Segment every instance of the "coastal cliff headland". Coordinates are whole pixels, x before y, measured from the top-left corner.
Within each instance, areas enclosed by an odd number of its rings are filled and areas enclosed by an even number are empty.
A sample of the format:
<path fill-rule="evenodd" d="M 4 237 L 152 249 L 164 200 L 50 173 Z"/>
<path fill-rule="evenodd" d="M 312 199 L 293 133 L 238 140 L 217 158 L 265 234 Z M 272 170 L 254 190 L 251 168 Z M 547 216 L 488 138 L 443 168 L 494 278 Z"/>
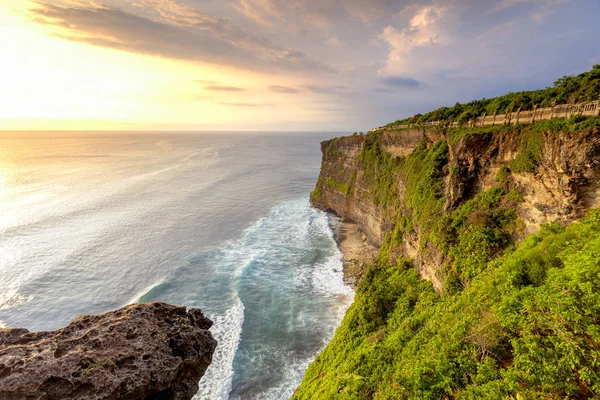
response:
<path fill-rule="evenodd" d="M 378 249 L 390 241 L 389 234 L 395 230 L 398 236 L 398 218 L 405 218 L 410 229 L 401 232 L 402 238 L 392 250 L 395 257 L 404 256 L 413 259 L 421 277 L 432 282 L 437 291 L 442 291 L 449 272 L 443 268 L 451 260 L 429 235 L 435 222 L 432 218 L 445 216 L 484 192 L 497 197 L 499 208 L 511 213 L 510 232 L 506 232 L 506 245 L 537 232 L 542 225 L 555 222 L 566 225 L 583 217 L 589 209 L 600 206 L 600 130 L 596 128 L 587 130 L 545 129 L 542 124 L 513 129 L 504 127 L 492 132 L 473 132 L 460 137 L 451 137 L 452 133 L 434 128 L 419 128 L 400 131 L 382 131 L 363 136 L 342 137 L 322 143 L 323 168 L 311 200 L 312 206 L 334 212 L 362 235 L 371 248 Z M 427 198 L 425 180 L 437 180 L 435 199 Z M 535 162 L 535 173 L 528 164 L 519 170 L 518 162 Z M 411 169 L 422 169 L 423 176 L 410 176 Z M 535 146 L 536 154 L 523 155 Z M 480 213 L 484 223 L 487 216 Z M 431 204 L 423 204 L 428 200 L 433 200 Z"/>
<path fill-rule="evenodd" d="M 162 303 L 145 303 L 132 305 L 100 315 L 89 315 L 78 317 L 66 327 L 52 332 L 30 332 L 25 329 L 0 329 L 0 398 L 8 400 L 35 399 L 54 400 L 73 399 L 159 399 L 188 400 L 198 392 L 198 383 L 212 361 L 212 356 L 217 344 L 208 330 L 213 323 L 197 309 L 187 309 Z"/>
<path fill-rule="evenodd" d="M 555 87 L 541 91 L 517 93 L 441 109 L 375 129 L 368 133 L 322 141 L 322 171 L 310 199 L 312 206 L 332 212 L 351 224 L 378 253 L 359 273 L 355 300 L 330 344 L 314 359 L 293 399 L 583 399 L 600 397 L 600 228 L 600 65 L 588 73 L 557 81 Z M 551 105 L 567 97 L 573 104 L 581 98 L 582 104 L 564 107 Z M 535 114 L 538 102 L 549 115 Z M 564 114 L 555 119 L 557 109 Z"/>

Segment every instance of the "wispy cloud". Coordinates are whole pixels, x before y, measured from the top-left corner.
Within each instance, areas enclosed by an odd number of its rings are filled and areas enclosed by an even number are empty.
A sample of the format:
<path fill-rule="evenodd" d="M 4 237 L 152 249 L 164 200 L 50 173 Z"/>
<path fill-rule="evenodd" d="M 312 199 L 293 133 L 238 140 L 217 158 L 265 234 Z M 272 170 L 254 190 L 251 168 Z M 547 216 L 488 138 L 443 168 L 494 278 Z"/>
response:
<path fill-rule="evenodd" d="M 245 108 L 249 108 L 264 107 L 273 106 L 273 104 L 261 103 L 254 103 L 234 102 L 220 102 L 218 103 L 225 106 L 238 107 Z"/>
<path fill-rule="evenodd" d="M 213 85 L 219 83 L 216 81 L 208 80 L 196 79 L 192 81 L 192 82 L 205 85 Z"/>
<path fill-rule="evenodd" d="M 276 85 L 272 85 L 268 87 L 270 91 L 278 93 L 294 94 L 299 93 L 301 91 L 295 88 L 282 86 Z"/>
<path fill-rule="evenodd" d="M 414 88 L 418 87 L 423 84 L 417 80 L 413 78 L 400 76 L 389 76 L 381 79 L 383 83 L 388 86 L 408 88 Z"/>
<path fill-rule="evenodd" d="M 322 94 L 331 94 L 340 93 L 345 91 L 349 88 L 348 87 L 344 85 L 321 86 L 315 85 L 306 85 L 302 86 L 302 88 L 309 92 L 313 93 Z"/>
<path fill-rule="evenodd" d="M 245 89 L 240 87 L 229 86 L 219 85 L 209 85 L 204 87 L 204 89 L 211 91 L 224 92 L 240 92 L 245 91 Z"/>
<path fill-rule="evenodd" d="M 500 0 L 496 6 L 492 8 L 492 12 L 496 12 L 501 11 L 517 6 L 517 5 L 529 3 L 534 4 L 545 6 L 562 3 L 569 1 L 570 0 Z"/>
<path fill-rule="evenodd" d="M 159 16 L 166 21 L 174 24 L 183 25 L 195 25 L 216 22 L 216 19 L 198 11 L 188 6 L 181 4 L 174 0 L 126 0 L 134 6 L 141 8 L 150 13 Z"/>
<path fill-rule="evenodd" d="M 56 5 L 45 2 L 38 2 L 28 11 L 31 21 L 60 29 L 54 35 L 68 40 L 143 54 L 157 55 L 168 58 L 227 65 L 248 69 L 275 70 L 298 70 L 327 71 L 329 67 L 309 59 L 300 52 L 275 44 L 261 36 L 250 33 L 238 27 L 228 19 L 211 17 L 170 0 L 136 0 L 135 4 L 139 7 L 154 11 L 147 16 L 139 15 L 95 2 L 85 3 L 80 1 L 69 5 Z M 158 20 L 151 17 L 157 14 Z"/>

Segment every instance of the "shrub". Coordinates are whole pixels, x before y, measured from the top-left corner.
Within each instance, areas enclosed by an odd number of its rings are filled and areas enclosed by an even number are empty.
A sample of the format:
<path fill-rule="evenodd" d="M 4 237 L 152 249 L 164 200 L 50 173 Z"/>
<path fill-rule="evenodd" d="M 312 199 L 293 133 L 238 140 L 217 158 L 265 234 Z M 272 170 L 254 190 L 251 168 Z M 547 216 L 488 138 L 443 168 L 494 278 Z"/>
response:
<path fill-rule="evenodd" d="M 507 166 L 502 166 L 499 170 L 496 176 L 496 182 L 500 183 L 504 183 L 509 176 L 510 176 L 511 172 L 510 168 L 506 167 Z"/>

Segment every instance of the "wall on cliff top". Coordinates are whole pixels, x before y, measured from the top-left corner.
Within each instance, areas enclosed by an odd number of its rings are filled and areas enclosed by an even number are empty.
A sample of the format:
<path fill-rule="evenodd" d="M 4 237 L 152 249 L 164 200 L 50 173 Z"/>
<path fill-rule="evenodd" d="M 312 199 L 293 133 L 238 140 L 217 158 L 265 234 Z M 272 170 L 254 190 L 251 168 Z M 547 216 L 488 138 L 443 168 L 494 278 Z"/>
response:
<path fill-rule="evenodd" d="M 506 237 L 489 249 L 490 254 L 500 251 L 511 243 L 539 230 L 542 224 L 555 222 L 566 224 L 583 217 L 588 209 L 600 206 L 600 137 L 598 128 L 582 130 L 548 129 L 534 124 L 527 127 L 498 127 L 486 130 L 456 133 L 438 129 L 413 129 L 401 131 L 375 132 L 368 135 L 339 138 L 322 142 L 323 162 L 317 186 L 311 197 L 311 204 L 322 209 L 330 210 L 342 217 L 355 221 L 373 245 L 389 247 L 390 257 L 410 257 L 423 278 L 430 280 L 438 291 L 443 290 L 450 269 L 456 270 L 453 258 L 468 244 L 452 243 L 450 239 L 442 239 L 445 227 L 437 220 L 446 216 L 447 223 L 457 225 L 456 218 L 463 218 L 460 223 L 465 226 L 472 224 L 480 226 L 485 235 L 495 229 Z M 474 210 L 473 199 L 491 191 L 499 194 L 497 206 Z M 503 210 L 502 222 L 493 207 Z M 433 149 L 439 153 L 435 162 L 430 155 Z"/>

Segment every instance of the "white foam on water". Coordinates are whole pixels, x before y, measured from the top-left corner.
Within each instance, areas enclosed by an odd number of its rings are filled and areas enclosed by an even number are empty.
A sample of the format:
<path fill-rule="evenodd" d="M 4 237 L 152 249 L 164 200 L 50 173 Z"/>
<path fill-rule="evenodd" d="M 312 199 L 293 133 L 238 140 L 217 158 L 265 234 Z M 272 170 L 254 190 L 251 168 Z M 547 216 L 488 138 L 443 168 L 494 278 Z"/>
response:
<path fill-rule="evenodd" d="M 6 328 L 6 324 L 1 320 L 0 321 L 0 329 L 2 328 Z"/>
<path fill-rule="evenodd" d="M 0 310 L 9 310 L 13 308 L 21 305 L 33 299 L 35 296 L 26 296 L 18 293 L 16 289 L 12 289 L 4 293 L 0 293 Z"/>
<path fill-rule="evenodd" d="M 345 284 L 343 280 L 343 256 L 339 250 L 336 250 L 335 254 L 327 259 L 324 263 L 316 264 L 313 270 L 313 283 L 317 289 L 326 294 L 354 296 L 354 292 L 351 287 Z M 320 233 L 326 235 L 334 242 L 333 233 L 329 224 L 329 218 L 327 214 L 321 211 L 317 211 L 318 215 L 313 224 Z"/>
<path fill-rule="evenodd" d="M 310 360 L 306 360 L 302 362 L 290 364 L 287 364 L 283 372 L 285 379 L 281 385 L 267 389 L 260 398 L 262 400 L 277 400 L 288 399 L 292 397 L 294 391 L 301 381 L 308 365 L 312 359 Z M 292 385 L 295 381 L 298 385 Z"/>
<path fill-rule="evenodd" d="M 195 400 L 217 399 L 222 400 L 227 400 L 232 387 L 232 381 L 234 373 L 233 368 L 233 362 L 241 337 L 242 327 L 244 320 L 244 307 L 242 302 L 237 297 L 237 304 L 231 308 L 223 315 L 209 315 L 209 317 L 214 323 L 211 332 L 214 338 L 218 341 L 218 345 L 213 356 L 213 360 L 199 384 L 199 391 L 194 397 Z"/>
<path fill-rule="evenodd" d="M 354 291 L 344 283 L 342 257 L 334 241 L 328 214 L 310 208 L 305 200 L 286 202 L 272 209 L 269 215 L 263 218 L 246 230 L 243 239 L 238 243 L 239 249 L 252 254 L 251 260 L 238 272 L 243 272 L 253 260 L 258 260 L 258 264 L 253 264 L 252 279 L 259 279 L 264 274 L 277 276 L 277 270 L 271 270 L 264 258 L 290 259 L 291 264 L 285 268 L 293 277 L 293 286 L 310 290 L 316 297 L 324 297 L 333 299 L 323 303 L 327 307 L 317 319 L 315 315 L 303 313 L 298 314 L 294 323 L 297 327 L 318 324 L 328 332 L 322 343 L 315 343 L 315 352 L 308 357 L 298 358 L 298 354 L 291 352 L 280 353 L 271 347 L 269 351 L 279 354 L 276 358 L 286 360 L 277 374 L 282 377 L 274 387 L 266 387 L 260 394 L 251 396 L 257 399 L 278 400 L 292 397 L 295 389 L 301 382 L 307 367 L 314 358 L 327 344 L 354 298 Z M 328 250 L 321 247 L 321 251 L 330 251 L 330 255 L 316 263 L 307 260 L 305 265 L 293 264 L 299 260 L 298 249 L 306 249 L 323 246 L 322 242 L 323 238 L 330 240 Z M 250 355 L 251 364 L 259 363 L 264 354 L 256 354 L 255 358 Z"/>
<path fill-rule="evenodd" d="M 142 298 L 154 289 L 159 286 L 166 282 L 163 280 L 161 280 L 145 288 L 132 297 L 126 304 L 130 304 L 139 303 Z"/>

